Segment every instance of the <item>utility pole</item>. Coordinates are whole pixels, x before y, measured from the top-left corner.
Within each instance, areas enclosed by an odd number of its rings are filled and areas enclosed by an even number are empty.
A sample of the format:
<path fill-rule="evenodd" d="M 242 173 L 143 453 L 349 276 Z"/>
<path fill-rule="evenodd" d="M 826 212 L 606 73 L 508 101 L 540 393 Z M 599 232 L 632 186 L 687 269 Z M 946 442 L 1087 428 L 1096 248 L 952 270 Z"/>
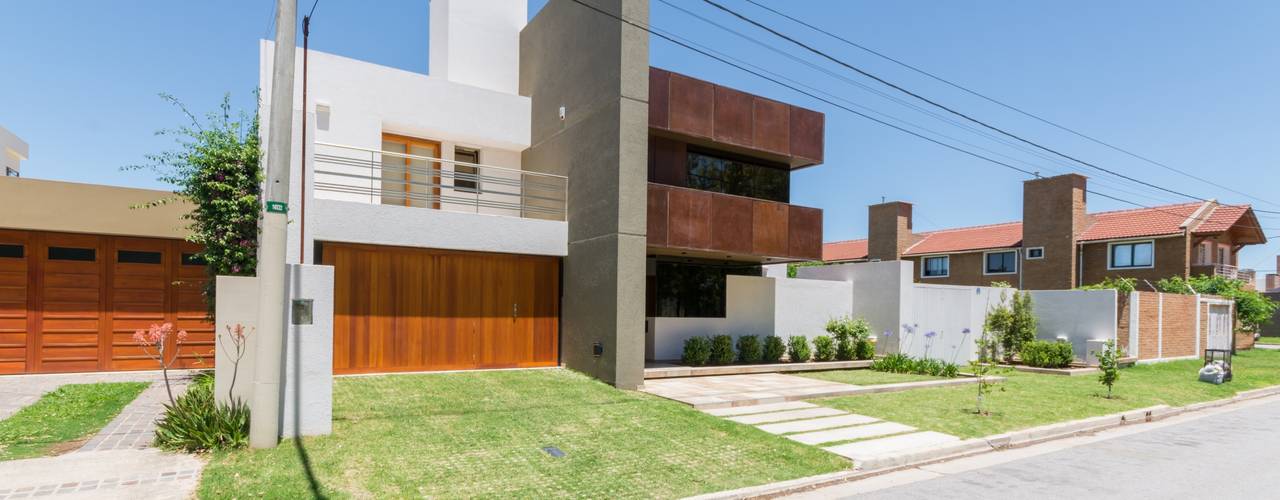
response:
<path fill-rule="evenodd" d="M 257 331 L 250 431 L 250 445 L 254 448 L 271 448 L 278 444 L 280 432 L 280 413 L 283 396 L 280 381 L 284 365 L 284 314 L 287 298 L 286 277 L 287 209 L 288 205 L 292 146 L 293 96 L 296 35 L 296 0 L 277 0 L 276 27 L 268 136 L 266 183 L 264 191 L 265 211 L 263 215 L 257 270 L 260 298 Z"/>

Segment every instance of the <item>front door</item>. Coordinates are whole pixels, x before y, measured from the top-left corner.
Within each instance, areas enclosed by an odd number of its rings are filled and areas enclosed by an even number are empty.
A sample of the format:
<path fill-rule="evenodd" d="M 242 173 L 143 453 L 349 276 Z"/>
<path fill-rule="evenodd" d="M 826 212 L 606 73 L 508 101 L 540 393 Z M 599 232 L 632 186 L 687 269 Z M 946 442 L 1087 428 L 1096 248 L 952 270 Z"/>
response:
<path fill-rule="evenodd" d="M 382 186 L 382 203 L 386 204 L 439 209 L 441 204 L 440 175 L 440 163 L 425 158 L 439 159 L 441 154 L 441 146 L 439 142 L 391 134 L 383 134 L 381 174 Z"/>

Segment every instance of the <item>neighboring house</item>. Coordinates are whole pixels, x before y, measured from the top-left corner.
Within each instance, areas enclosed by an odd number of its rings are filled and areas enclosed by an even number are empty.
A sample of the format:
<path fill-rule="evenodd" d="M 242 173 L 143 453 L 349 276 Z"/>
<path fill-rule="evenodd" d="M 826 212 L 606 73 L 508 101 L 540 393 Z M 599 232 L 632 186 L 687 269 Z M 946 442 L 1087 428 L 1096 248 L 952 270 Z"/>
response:
<path fill-rule="evenodd" d="M 20 176 L 21 167 L 20 163 L 28 158 L 29 152 L 28 144 L 20 138 L 2 126 L 0 126 L 0 169 L 5 177 L 16 177 Z"/>
<path fill-rule="evenodd" d="M 1170 276 L 1221 275 L 1253 281 L 1253 271 L 1238 269 L 1237 254 L 1242 247 L 1267 242 L 1251 207 L 1222 205 L 1212 201 L 1095 213 L 1086 213 L 1086 177 L 1074 174 L 1032 180 L 1024 182 L 1023 221 L 925 232 L 912 232 L 912 205 L 905 202 L 887 202 L 869 207 L 869 239 L 824 244 L 824 260 L 831 262 L 854 262 L 862 260 L 910 260 L 916 264 L 916 282 L 981 286 L 1004 281 L 1018 288 L 1034 290 L 1067 289 L 1113 277 L 1137 278 L 1140 288 Z"/>
<path fill-rule="evenodd" d="M 1275 273 L 1270 273 L 1265 276 L 1264 286 L 1261 288 L 1267 292 L 1280 292 L 1280 270 Z M 1280 269 L 1280 254 L 1276 258 L 1276 269 Z"/>

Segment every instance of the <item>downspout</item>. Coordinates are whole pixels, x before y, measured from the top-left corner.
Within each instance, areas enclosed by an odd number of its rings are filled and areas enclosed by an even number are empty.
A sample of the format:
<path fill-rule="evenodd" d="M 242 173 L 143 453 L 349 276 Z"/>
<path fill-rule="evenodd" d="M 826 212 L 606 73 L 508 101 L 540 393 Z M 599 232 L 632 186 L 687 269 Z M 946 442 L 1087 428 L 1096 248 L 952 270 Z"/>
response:
<path fill-rule="evenodd" d="M 307 159 L 307 113 L 308 103 L 307 98 L 308 56 L 309 26 L 311 17 L 309 13 L 303 20 L 304 48 L 303 55 L 302 94 L 303 112 L 301 128 L 301 156 L 302 166 L 300 173 L 300 193 L 301 197 L 299 221 L 300 237 L 300 249 L 299 260 L 300 264 L 305 264 L 305 252 L 307 247 L 305 236 L 305 216 L 306 200 L 308 196 L 306 185 Z"/>

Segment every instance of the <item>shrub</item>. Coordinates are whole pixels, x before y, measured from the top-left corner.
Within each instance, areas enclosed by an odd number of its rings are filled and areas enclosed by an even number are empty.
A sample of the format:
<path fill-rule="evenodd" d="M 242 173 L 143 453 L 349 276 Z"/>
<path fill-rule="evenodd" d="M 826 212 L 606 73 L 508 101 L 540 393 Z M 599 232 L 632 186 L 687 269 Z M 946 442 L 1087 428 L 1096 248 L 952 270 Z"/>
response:
<path fill-rule="evenodd" d="M 711 340 L 709 363 L 715 365 L 727 365 L 732 364 L 735 359 L 735 354 L 733 346 L 733 339 L 728 335 L 716 335 Z"/>
<path fill-rule="evenodd" d="M 214 377 L 204 372 L 196 377 L 185 394 L 179 396 L 174 404 L 165 406 L 165 412 L 156 423 L 155 445 L 163 449 L 196 452 L 242 448 L 248 444 L 249 412 L 248 406 L 238 400 L 227 406 L 217 402 L 213 393 Z"/>
<path fill-rule="evenodd" d="M 770 335 L 765 338 L 762 354 L 762 361 L 769 363 L 776 363 L 780 362 L 786 350 L 783 340 L 779 336 Z"/>
<path fill-rule="evenodd" d="M 1000 302 L 988 311 L 984 324 L 985 330 L 994 336 L 995 342 L 989 345 L 987 350 L 980 352 L 980 358 L 996 357 L 995 348 L 998 347 L 1006 361 L 1012 361 L 1013 354 L 1020 351 L 1022 345 L 1035 339 L 1037 327 L 1037 319 L 1032 310 L 1032 300 L 1029 293 L 1014 291 L 1011 300 L 1002 290 Z"/>
<path fill-rule="evenodd" d="M 788 353 L 791 362 L 795 363 L 809 361 L 811 354 L 808 338 L 804 336 L 791 336 L 788 340 Z"/>
<path fill-rule="evenodd" d="M 875 345 L 870 339 L 859 339 L 855 345 L 855 358 L 859 360 L 868 360 L 874 358 L 875 352 Z"/>
<path fill-rule="evenodd" d="M 836 359 L 836 347 L 832 338 L 828 336 L 818 336 L 813 339 L 814 357 L 815 361 L 832 361 Z"/>
<path fill-rule="evenodd" d="M 1081 290 L 1116 290 L 1120 296 L 1127 296 L 1136 289 L 1136 278 L 1128 278 L 1107 276 L 1099 283 L 1077 287 Z M 1177 292 L 1181 294 L 1186 292 Z"/>
<path fill-rule="evenodd" d="M 689 366 L 702 366 L 706 364 L 711 355 L 711 342 L 707 337 L 699 336 L 686 339 L 684 343 L 682 358 L 682 363 Z"/>
<path fill-rule="evenodd" d="M 753 335 L 746 335 L 738 338 L 737 343 L 738 358 L 740 362 L 750 364 L 760 363 L 763 354 L 758 337 Z"/>
<path fill-rule="evenodd" d="M 1051 368 L 1066 368 L 1075 360 L 1072 346 L 1069 342 L 1036 340 L 1024 344 L 1020 352 L 1020 357 L 1023 363 L 1032 367 Z"/>
<path fill-rule="evenodd" d="M 854 319 L 847 316 L 828 320 L 825 329 L 835 339 L 836 353 L 836 360 L 870 359 L 857 357 L 857 342 L 868 339 L 870 335 L 870 324 L 863 318 Z"/>
<path fill-rule="evenodd" d="M 1201 276 L 1188 279 L 1173 277 L 1160 280 L 1156 286 L 1162 291 L 1170 293 L 1190 294 L 1194 293 L 1218 295 L 1235 301 L 1236 317 L 1247 331 L 1257 332 L 1265 325 L 1270 323 L 1280 304 L 1254 289 L 1249 289 L 1243 280 L 1229 278 L 1222 276 Z"/>
<path fill-rule="evenodd" d="M 893 373 L 904 373 L 926 375 L 951 378 L 958 376 L 959 372 L 957 365 L 930 358 L 914 359 L 902 353 L 893 353 L 873 361 L 870 367 L 872 370 Z"/>

